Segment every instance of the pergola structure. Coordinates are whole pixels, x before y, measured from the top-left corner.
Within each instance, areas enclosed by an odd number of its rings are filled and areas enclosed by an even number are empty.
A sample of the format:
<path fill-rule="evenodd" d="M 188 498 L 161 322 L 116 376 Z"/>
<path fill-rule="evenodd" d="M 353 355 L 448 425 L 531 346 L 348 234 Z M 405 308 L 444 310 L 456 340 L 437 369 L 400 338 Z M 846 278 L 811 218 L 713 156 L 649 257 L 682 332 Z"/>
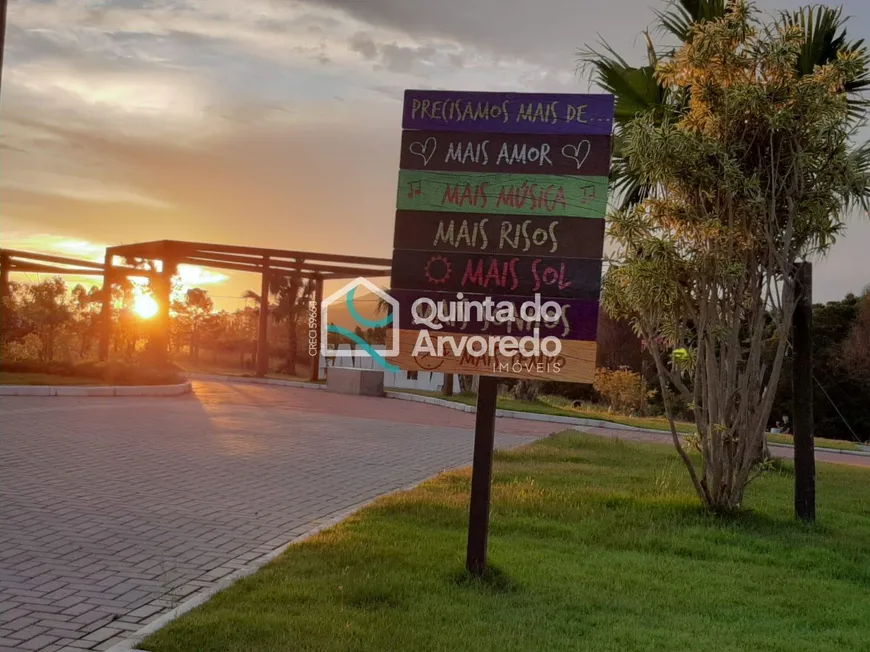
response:
<path fill-rule="evenodd" d="M 104 276 L 105 267 L 103 263 L 75 258 L 4 248 L 0 250 L 0 304 L 9 290 L 9 273 L 37 273 L 53 275 Z M 152 272 L 133 268 L 129 266 L 117 266 L 114 273 L 119 276 L 145 278 L 152 276 Z"/>
<path fill-rule="evenodd" d="M 359 276 L 374 277 L 390 276 L 391 259 L 239 246 L 167 240 L 162 240 L 110 247 L 106 249 L 104 276 L 100 353 L 104 360 L 108 355 L 112 324 L 111 288 L 117 277 L 128 274 L 129 267 L 117 266 L 116 259 L 140 259 L 152 262 L 160 261 L 160 265 L 153 265 L 151 288 L 159 308 L 158 317 L 165 330 L 159 345 L 164 351 L 168 344 L 168 323 L 171 287 L 171 280 L 180 264 L 256 273 L 261 274 L 261 297 L 268 297 L 270 283 L 273 279 L 291 276 L 314 280 L 317 311 L 317 334 L 321 333 L 320 314 L 324 281 L 355 278 Z M 267 337 L 268 319 L 268 301 L 264 299 L 261 303 L 259 318 L 256 357 L 256 374 L 263 377 L 267 372 L 269 358 Z M 311 380 L 318 379 L 319 349 L 311 363 Z"/>

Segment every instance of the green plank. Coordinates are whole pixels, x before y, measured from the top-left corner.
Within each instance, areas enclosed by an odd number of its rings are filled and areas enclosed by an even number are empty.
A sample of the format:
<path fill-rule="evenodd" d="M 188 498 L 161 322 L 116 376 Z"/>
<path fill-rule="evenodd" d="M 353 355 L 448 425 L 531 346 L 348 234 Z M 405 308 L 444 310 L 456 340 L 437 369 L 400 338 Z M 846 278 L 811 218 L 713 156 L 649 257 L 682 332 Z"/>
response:
<path fill-rule="evenodd" d="M 605 216 L 608 190 L 608 178 L 604 176 L 572 176 L 524 174 L 464 173 L 400 170 L 397 197 L 397 209 L 474 213 L 601 218 Z"/>

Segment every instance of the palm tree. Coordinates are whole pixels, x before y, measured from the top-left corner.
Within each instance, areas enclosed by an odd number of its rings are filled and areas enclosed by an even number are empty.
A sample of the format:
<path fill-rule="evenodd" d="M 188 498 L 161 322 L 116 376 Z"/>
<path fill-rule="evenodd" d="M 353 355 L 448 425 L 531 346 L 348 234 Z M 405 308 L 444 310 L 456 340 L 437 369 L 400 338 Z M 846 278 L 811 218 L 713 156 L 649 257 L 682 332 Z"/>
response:
<path fill-rule="evenodd" d="M 598 48 L 587 46 L 578 52 L 580 65 L 591 72 L 593 78 L 603 90 L 615 96 L 615 122 L 611 177 L 611 184 L 616 194 L 621 197 L 622 209 L 642 201 L 653 189 L 644 186 L 632 173 L 629 161 L 623 157 L 621 136 L 623 127 L 641 113 L 652 113 L 658 121 L 679 116 L 688 104 L 688 98 L 676 96 L 656 78 L 655 72 L 659 57 L 649 32 L 644 31 L 647 48 L 647 65 L 632 66 L 604 41 Z M 803 35 L 803 47 L 794 65 L 801 75 L 811 74 L 816 66 L 823 65 L 836 58 L 838 50 L 861 48 L 863 41 L 848 41 L 842 9 L 818 5 L 780 12 L 778 21 L 782 26 L 797 27 Z M 691 41 L 694 26 L 704 22 L 719 19 L 738 4 L 735 0 L 669 0 L 666 11 L 656 11 L 656 28 L 667 37 L 681 43 Z M 860 95 L 870 87 L 870 76 L 846 86 L 850 101 L 855 107 L 866 102 Z M 853 155 L 862 163 L 862 168 L 870 175 L 870 150 L 865 144 L 855 148 Z M 854 194 L 845 193 L 844 202 L 859 201 L 866 208 L 866 199 L 857 187 Z"/>
<path fill-rule="evenodd" d="M 303 280 L 298 274 L 278 279 L 277 291 L 278 302 L 274 309 L 273 315 L 276 321 L 285 323 L 288 335 L 288 343 L 286 369 L 287 373 L 295 375 L 298 356 L 298 330 L 299 322 L 314 294 L 316 285 L 312 279 Z"/>

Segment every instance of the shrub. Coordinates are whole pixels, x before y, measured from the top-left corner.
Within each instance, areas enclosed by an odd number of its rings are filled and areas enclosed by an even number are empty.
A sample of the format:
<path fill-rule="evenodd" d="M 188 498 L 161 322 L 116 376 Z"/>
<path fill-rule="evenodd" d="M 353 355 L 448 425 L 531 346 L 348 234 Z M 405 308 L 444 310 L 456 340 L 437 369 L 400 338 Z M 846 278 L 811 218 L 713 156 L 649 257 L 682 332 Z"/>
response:
<path fill-rule="evenodd" d="M 54 362 L 50 363 L 31 360 L 15 361 L 2 360 L 0 364 L 0 371 L 15 373 L 35 373 L 69 377 L 72 376 L 94 380 L 116 385 L 142 385 L 175 384 L 183 382 L 175 367 L 171 365 L 146 365 L 115 361 L 107 362 L 86 362 L 77 364 Z"/>
<path fill-rule="evenodd" d="M 615 370 L 602 367 L 596 370 L 593 387 L 607 404 L 610 411 L 627 414 L 644 412 L 650 394 L 646 390 L 645 384 L 640 374 L 632 371 L 627 367 L 621 367 Z"/>

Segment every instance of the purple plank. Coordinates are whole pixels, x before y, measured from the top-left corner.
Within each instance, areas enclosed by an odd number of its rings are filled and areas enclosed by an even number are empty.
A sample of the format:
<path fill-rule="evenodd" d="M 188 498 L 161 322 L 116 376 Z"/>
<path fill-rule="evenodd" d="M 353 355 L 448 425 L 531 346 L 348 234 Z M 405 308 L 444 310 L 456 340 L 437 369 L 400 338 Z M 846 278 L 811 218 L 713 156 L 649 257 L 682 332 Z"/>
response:
<path fill-rule="evenodd" d="M 499 93 L 481 92 L 406 90 L 403 111 L 403 129 L 467 132 L 594 135 L 611 135 L 614 107 L 613 95 L 594 95 L 538 93 Z"/>
<path fill-rule="evenodd" d="M 541 305 L 551 300 L 558 303 L 563 313 L 558 321 L 546 322 L 538 325 L 541 338 L 550 335 L 565 340 L 595 341 L 597 333 L 599 306 L 597 301 L 540 298 Z M 477 308 L 463 315 L 464 319 L 434 319 L 435 324 L 440 324 L 445 332 L 491 335 L 514 335 L 518 337 L 531 334 L 535 325 L 519 316 L 523 302 L 534 301 L 534 297 L 500 296 L 491 296 L 494 305 L 505 300 L 514 305 L 518 318 L 515 322 L 489 323 L 478 319 Z M 413 290 L 392 290 L 390 295 L 399 302 L 399 325 L 402 330 L 438 330 L 431 328 L 431 324 L 415 323 L 412 307 L 417 299 L 429 299 L 437 304 L 444 301 L 442 315 L 450 316 L 451 302 L 457 301 L 457 294 L 446 292 L 428 292 Z M 465 293 L 462 301 L 483 301 L 488 295 Z M 418 315 L 426 317 L 430 314 L 431 304 L 426 303 L 418 307 Z M 469 311 L 467 302 L 462 310 Z"/>

